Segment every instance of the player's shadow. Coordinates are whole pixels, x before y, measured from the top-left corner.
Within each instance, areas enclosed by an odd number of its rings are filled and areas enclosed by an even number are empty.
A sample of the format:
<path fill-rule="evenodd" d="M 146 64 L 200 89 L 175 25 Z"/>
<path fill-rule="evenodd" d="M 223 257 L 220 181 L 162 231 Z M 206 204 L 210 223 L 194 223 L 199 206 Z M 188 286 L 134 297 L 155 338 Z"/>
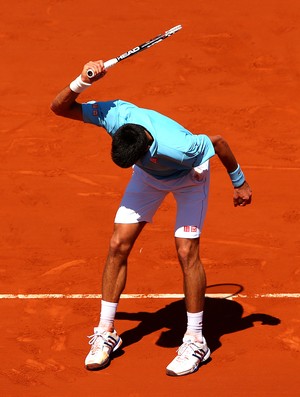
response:
<path fill-rule="evenodd" d="M 186 328 L 186 314 L 184 300 L 179 300 L 165 306 L 154 313 L 144 312 L 131 313 L 123 312 L 119 312 L 116 318 L 120 320 L 125 320 L 140 321 L 140 323 L 135 327 L 122 333 L 121 335 L 123 342 L 122 347 L 126 347 L 139 341 L 145 336 L 159 330 L 163 330 L 156 344 L 163 347 L 178 347 L 182 342 L 182 338 Z M 272 326 L 280 324 L 280 319 L 264 313 L 254 313 L 243 317 L 243 308 L 241 304 L 233 300 L 218 298 L 205 298 L 204 325 L 204 334 L 208 344 L 212 352 L 219 348 L 221 345 L 220 339 L 223 335 L 240 331 L 253 327 L 255 322 L 259 322 L 263 325 L 268 325 Z"/>

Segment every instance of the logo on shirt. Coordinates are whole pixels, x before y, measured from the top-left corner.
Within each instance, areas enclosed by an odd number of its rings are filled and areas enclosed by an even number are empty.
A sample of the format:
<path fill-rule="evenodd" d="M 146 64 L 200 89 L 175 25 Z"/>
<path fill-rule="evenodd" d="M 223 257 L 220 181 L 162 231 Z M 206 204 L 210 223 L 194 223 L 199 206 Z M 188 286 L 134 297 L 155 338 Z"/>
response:
<path fill-rule="evenodd" d="M 158 159 L 154 157 L 153 156 L 150 160 L 150 162 L 154 163 L 154 164 L 158 163 Z"/>
<path fill-rule="evenodd" d="M 93 116 L 98 116 L 99 112 L 98 114 L 98 105 L 99 104 L 95 103 L 93 104 L 92 105 L 92 110 L 93 108 L 92 112 Z"/>
<path fill-rule="evenodd" d="M 195 226 L 184 226 L 183 231 L 186 232 L 195 232 L 193 233 L 197 232 L 197 227 Z"/>

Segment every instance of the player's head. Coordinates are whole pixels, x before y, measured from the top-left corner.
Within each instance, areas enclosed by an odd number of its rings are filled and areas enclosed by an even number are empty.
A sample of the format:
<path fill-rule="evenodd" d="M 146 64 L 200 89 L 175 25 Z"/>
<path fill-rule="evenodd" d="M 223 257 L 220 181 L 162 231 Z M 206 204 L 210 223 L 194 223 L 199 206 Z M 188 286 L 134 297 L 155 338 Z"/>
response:
<path fill-rule="evenodd" d="M 111 155 L 113 162 L 122 168 L 128 168 L 132 166 L 146 153 L 149 148 L 149 141 L 146 132 L 145 128 L 137 124 L 127 123 L 120 127 L 113 136 L 112 141 Z"/>

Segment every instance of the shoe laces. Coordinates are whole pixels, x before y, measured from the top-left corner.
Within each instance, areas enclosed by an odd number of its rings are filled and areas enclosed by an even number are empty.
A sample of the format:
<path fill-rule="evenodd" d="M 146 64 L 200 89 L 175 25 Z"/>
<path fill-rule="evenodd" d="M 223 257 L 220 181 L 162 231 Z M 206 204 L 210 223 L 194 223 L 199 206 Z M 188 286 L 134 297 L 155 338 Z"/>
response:
<path fill-rule="evenodd" d="M 201 349 L 196 344 L 190 341 L 187 341 L 182 344 L 177 351 L 178 353 L 178 358 L 184 359 L 188 359 L 193 355 L 195 351 Z"/>
<path fill-rule="evenodd" d="M 100 350 L 105 351 L 106 349 L 107 353 L 109 353 L 113 350 L 116 344 L 116 340 L 115 339 L 112 335 L 113 334 L 105 331 L 102 333 L 96 332 L 92 335 L 88 336 L 89 340 L 90 338 L 89 344 L 92 345 L 91 351 L 93 353 Z"/>
<path fill-rule="evenodd" d="M 103 346 L 103 341 L 105 341 L 104 337 L 101 334 L 95 333 L 94 334 L 87 337 L 90 339 L 88 343 L 93 346 L 92 347 L 91 349 L 92 353 L 94 353 L 98 350 L 103 350 L 104 344 Z"/>
<path fill-rule="evenodd" d="M 99 334 L 94 333 L 94 334 L 87 337 L 90 339 L 88 343 L 91 345 L 95 344 L 96 340 L 97 342 L 98 337 L 103 337 Z"/>

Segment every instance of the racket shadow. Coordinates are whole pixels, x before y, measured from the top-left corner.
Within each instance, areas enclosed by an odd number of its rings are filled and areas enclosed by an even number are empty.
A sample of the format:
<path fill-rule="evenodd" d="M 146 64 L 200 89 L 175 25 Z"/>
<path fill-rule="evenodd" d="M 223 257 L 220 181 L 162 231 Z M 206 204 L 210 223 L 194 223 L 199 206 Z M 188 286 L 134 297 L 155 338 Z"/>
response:
<path fill-rule="evenodd" d="M 184 300 L 182 299 L 167 305 L 153 313 L 143 312 L 132 313 L 122 312 L 117 313 L 116 319 L 121 320 L 141 321 L 137 326 L 124 332 L 120 335 L 123 341 L 123 348 L 138 342 L 145 336 L 157 331 L 162 330 L 156 344 L 162 347 L 169 348 L 178 347 L 182 342 L 182 338 L 186 329 L 186 313 Z M 211 298 L 207 297 L 205 300 L 204 319 L 204 327 L 203 331 L 208 344 L 212 352 L 221 347 L 220 339 L 223 335 L 242 331 L 247 329 L 253 327 L 255 322 L 260 322 L 264 325 L 268 325 L 272 326 L 280 324 L 280 319 L 264 313 L 256 313 L 243 317 L 243 308 L 241 304 L 235 301 L 221 298 Z"/>

